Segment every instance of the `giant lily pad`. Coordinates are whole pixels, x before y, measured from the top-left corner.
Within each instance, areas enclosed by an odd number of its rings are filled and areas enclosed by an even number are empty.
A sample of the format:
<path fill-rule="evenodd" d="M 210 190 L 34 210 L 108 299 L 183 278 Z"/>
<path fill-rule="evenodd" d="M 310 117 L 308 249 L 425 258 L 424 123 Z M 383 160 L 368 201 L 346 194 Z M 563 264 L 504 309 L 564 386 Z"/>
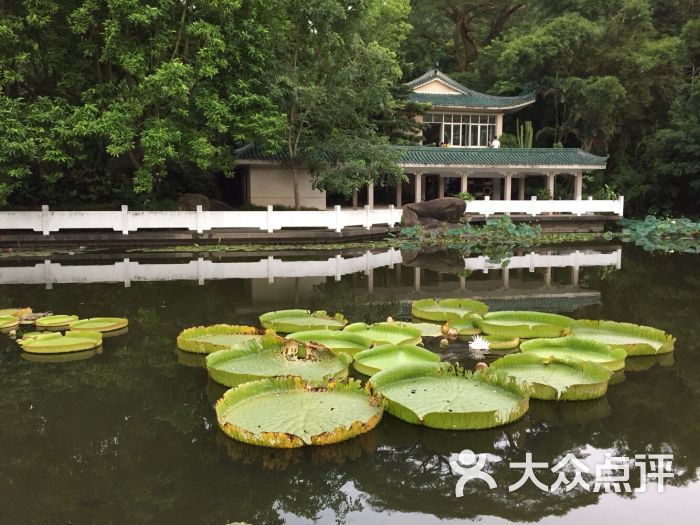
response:
<path fill-rule="evenodd" d="M 11 316 L 18 318 L 21 318 L 32 313 L 32 307 L 24 307 L 22 308 L 8 308 L 0 309 L 0 317 Z"/>
<path fill-rule="evenodd" d="M 431 299 L 423 299 L 412 302 L 412 313 L 413 317 L 434 321 L 464 320 L 475 314 L 484 315 L 488 310 L 488 306 L 484 303 L 479 301 L 468 299 L 445 299 L 438 301 Z"/>
<path fill-rule="evenodd" d="M 335 355 L 329 349 L 309 346 L 303 343 L 267 335 L 259 342 L 254 341 L 242 347 L 214 352 L 207 356 L 206 363 L 210 375 L 216 382 L 228 386 L 235 386 L 245 382 L 266 378 L 288 376 L 301 378 L 306 381 L 323 381 L 329 378 L 346 376 L 352 359 L 349 355 L 342 353 Z"/>
<path fill-rule="evenodd" d="M 236 440 L 256 445 L 280 448 L 295 448 L 307 445 L 326 445 L 346 440 L 372 430 L 381 420 L 383 409 L 381 397 L 362 389 L 359 381 L 331 382 L 323 386 L 311 385 L 296 378 L 276 378 L 245 383 L 227 391 L 215 406 L 218 424 L 222 431 Z"/>
<path fill-rule="evenodd" d="M 261 323 L 264 327 L 280 333 L 290 333 L 309 330 L 317 330 L 321 329 L 332 330 L 340 330 L 347 324 L 347 320 L 342 315 L 338 313 L 331 317 L 324 311 L 320 311 L 312 312 L 308 310 L 296 309 L 289 309 L 265 313 L 260 316 Z"/>
<path fill-rule="evenodd" d="M 177 345 L 182 351 L 205 354 L 241 345 L 254 340 L 260 340 L 263 336 L 257 328 L 249 326 L 221 324 L 216 325 L 192 327 L 184 330 L 177 336 Z"/>
<path fill-rule="evenodd" d="M 573 319 L 562 315 L 527 311 L 501 311 L 488 313 L 482 318 L 475 318 L 476 324 L 487 334 L 525 338 L 559 337 L 565 334 Z"/>
<path fill-rule="evenodd" d="M 70 331 L 63 334 L 57 332 L 41 333 L 36 332 L 25 334 L 23 338 L 17 342 L 21 345 L 23 351 L 31 353 L 46 354 L 76 352 L 80 352 L 93 349 L 99 347 L 102 343 L 102 336 L 100 332 L 82 331 Z"/>
<path fill-rule="evenodd" d="M 379 345 L 384 344 L 408 345 L 420 343 L 422 340 L 421 331 L 416 328 L 398 325 L 394 323 L 383 322 L 370 325 L 363 323 L 354 323 L 345 327 L 344 331 L 356 334 L 371 340 L 375 344 Z"/>
<path fill-rule="evenodd" d="M 467 318 L 459 320 L 454 320 L 448 321 L 448 327 L 454 329 L 462 338 L 470 336 L 475 335 L 483 333 L 477 324 L 476 320 L 478 319 L 478 315 L 474 315 Z"/>
<path fill-rule="evenodd" d="M 493 350 L 497 351 L 502 350 L 510 350 L 518 348 L 520 344 L 520 340 L 518 337 L 514 337 L 503 335 L 486 335 L 482 337 L 489 343 L 489 350 Z"/>
<path fill-rule="evenodd" d="M 36 328 L 45 329 L 60 329 L 67 328 L 72 322 L 80 320 L 77 315 L 62 315 L 58 314 L 43 317 L 35 320 Z"/>
<path fill-rule="evenodd" d="M 444 325 L 432 323 L 421 323 L 398 321 L 387 321 L 388 324 L 416 329 L 420 331 L 422 337 L 427 339 L 432 338 L 443 337 L 446 332 L 442 330 Z"/>
<path fill-rule="evenodd" d="M 97 318 L 92 318 L 75 321 L 70 323 L 70 330 L 79 331 L 111 332 L 125 328 L 128 326 L 128 320 L 125 318 L 101 317 L 95 317 Z"/>
<path fill-rule="evenodd" d="M 611 349 L 607 344 L 593 340 L 579 337 L 561 337 L 563 338 L 535 339 L 522 343 L 521 351 L 541 357 L 550 357 L 573 358 L 597 363 L 612 371 L 624 369 L 626 355 L 625 350 L 618 348 Z"/>
<path fill-rule="evenodd" d="M 629 356 L 641 356 L 668 353 L 674 350 L 675 339 L 671 334 L 667 334 L 663 331 L 652 327 L 627 323 L 608 321 L 580 320 L 574 322 L 571 327 L 571 334 L 604 343 L 614 348 L 623 348 Z"/>
<path fill-rule="evenodd" d="M 421 363 L 440 362 L 440 356 L 424 348 L 411 345 L 395 345 L 387 344 L 363 351 L 355 355 L 353 365 L 356 371 L 368 376 L 372 376 L 379 371 L 393 367 L 402 367 L 414 364 Z"/>
<path fill-rule="evenodd" d="M 286 336 L 285 338 L 303 342 L 318 344 L 326 347 L 334 353 L 344 352 L 351 356 L 358 352 L 365 350 L 371 347 L 373 343 L 370 339 L 351 332 L 332 330 L 312 330 L 310 331 L 296 332 Z"/>
<path fill-rule="evenodd" d="M 612 372 L 601 365 L 593 362 L 569 358 L 542 357 L 528 353 L 511 354 L 498 359 L 490 365 L 492 369 L 501 370 L 511 377 L 532 386 L 533 390 L 531 397 L 544 400 L 581 400 L 594 399 L 605 395 Z"/>
<path fill-rule="evenodd" d="M 529 403 L 521 388 L 513 382 L 497 374 L 485 374 L 462 372 L 438 363 L 419 364 L 398 368 L 391 368 L 375 374 L 368 382 L 378 390 L 387 401 L 386 410 L 391 414 L 407 422 L 442 429 L 479 429 L 495 427 L 517 420 L 528 410 Z"/>
<path fill-rule="evenodd" d="M 5 315 L 0 317 L 0 329 L 10 330 L 18 326 L 20 322 L 19 318 L 13 315 Z"/>

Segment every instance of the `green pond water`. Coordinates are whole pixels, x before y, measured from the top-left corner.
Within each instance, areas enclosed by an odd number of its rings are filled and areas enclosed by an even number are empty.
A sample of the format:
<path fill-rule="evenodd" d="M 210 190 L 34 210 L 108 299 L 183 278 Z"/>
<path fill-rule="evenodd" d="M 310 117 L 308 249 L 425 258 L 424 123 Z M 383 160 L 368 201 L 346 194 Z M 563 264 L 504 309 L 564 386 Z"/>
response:
<path fill-rule="evenodd" d="M 390 524 L 413 525 L 477 522 L 483 524 L 534 522 L 557 524 L 692 522 L 700 507 L 700 279 L 698 255 L 653 255 L 627 245 L 559 249 L 547 254 L 517 253 L 503 271 L 499 260 L 479 268 L 476 258 L 454 252 L 369 254 L 361 252 L 311 255 L 288 254 L 219 257 L 215 254 L 66 256 L 49 261 L 3 259 L 0 265 L 0 307 L 23 306 L 86 317 L 128 317 L 129 333 L 105 339 L 102 351 L 71 362 L 37 362 L 26 358 L 6 335 L 0 333 L 0 523 L 223 524 L 240 521 L 255 524 Z M 350 321 L 411 320 L 403 299 L 461 297 L 479 297 L 496 309 L 538 309 L 583 318 L 599 318 L 657 326 L 673 333 L 678 339 L 673 355 L 629 359 L 626 371 L 616 376 L 605 397 L 594 401 L 562 403 L 531 401 L 530 411 L 519 421 L 497 429 L 478 431 L 440 431 L 406 424 L 386 414 L 375 431 L 338 445 L 294 450 L 264 449 L 235 442 L 218 430 L 212 405 L 226 390 L 209 380 L 200 357 L 176 352 L 175 337 L 184 327 L 213 323 L 256 324 L 259 313 L 293 307 L 343 311 Z M 527 452 L 551 467 L 570 452 L 593 469 L 609 454 L 621 456 L 650 453 L 672 453 L 674 477 L 659 494 L 653 481 L 645 493 L 598 493 L 578 489 L 551 495 L 529 482 L 511 493 L 507 487 L 520 479 L 523 470 L 509 468 L 510 462 L 523 462 Z M 449 465 L 464 448 L 485 455 L 496 489 L 478 480 L 467 481 L 462 498 L 455 497 L 456 476 Z M 475 365 L 464 343 L 454 342 L 442 355 L 471 369 Z M 538 470 L 538 478 L 550 485 L 557 475 Z M 538 264 L 538 255 L 562 265 L 548 268 Z"/>

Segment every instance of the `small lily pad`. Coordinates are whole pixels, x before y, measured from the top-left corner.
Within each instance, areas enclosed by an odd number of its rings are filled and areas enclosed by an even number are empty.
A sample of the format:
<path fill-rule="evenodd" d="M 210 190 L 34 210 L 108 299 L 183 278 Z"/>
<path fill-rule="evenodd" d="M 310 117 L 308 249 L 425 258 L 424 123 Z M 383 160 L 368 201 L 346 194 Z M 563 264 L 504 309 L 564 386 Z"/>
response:
<path fill-rule="evenodd" d="M 24 335 L 22 339 L 18 341 L 24 352 L 40 354 L 51 354 L 58 353 L 79 352 L 93 349 L 99 347 L 102 343 L 102 336 L 100 332 L 82 331 L 70 331 L 63 334 L 57 332 L 41 333 L 33 332 Z"/>
<path fill-rule="evenodd" d="M 218 325 L 191 327 L 184 330 L 177 336 L 177 347 L 183 351 L 204 354 L 245 344 L 255 340 L 260 341 L 263 336 L 260 330 L 254 327 L 239 325 L 217 324 Z"/>
<path fill-rule="evenodd" d="M 125 318 L 103 317 L 95 317 L 97 318 L 92 318 L 75 321 L 70 323 L 70 330 L 81 331 L 111 332 L 125 328 L 128 326 L 128 320 Z"/>
<path fill-rule="evenodd" d="M 531 397 L 544 400 L 568 400 L 572 401 L 594 399 L 605 395 L 612 372 L 599 364 L 570 358 L 541 357 L 528 352 L 504 356 L 491 363 L 490 368 L 498 371 L 502 371 L 517 381 L 521 381 L 533 388 Z"/>
<path fill-rule="evenodd" d="M 397 345 L 387 344 L 363 351 L 354 356 L 353 366 L 355 370 L 367 376 L 371 376 L 380 371 L 393 367 L 401 367 L 421 363 L 440 362 L 440 356 L 424 348 L 411 345 Z"/>
<path fill-rule="evenodd" d="M 345 327 L 344 331 L 354 333 L 371 340 L 376 345 L 386 344 L 405 345 L 412 345 L 420 343 L 422 340 L 421 330 L 412 327 L 400 326 L 394 323 L 383 322 L 370 325 L 363 323 L 354 323 Z"/>
<path fill-rule="evenodd" d="M 35 320 L 36 328 L 43 329 L 56 329 L 67 328 L 71 323 L 79 320 L 78 315 L 62 315 L 58 314 L 43 317 Z"/>
<path fill-rule="evenodd" d="M 348 323 L 341 313 L 331 317 L 324 311 L 320 311 L 312 312 L 308 310 L 293 309 L 269 312 L 261 315 L 260 319 L 262 326 L 280 333 L 290 333 L 308 330 L 317 330 L 321 329 L 332 330 L 340 330 Z"/>
<path fill-rule="evenodd" d="M 321 345 L 326 347 L 334 353 L 345 353 L 351 356 L 372 346 L 373 342 L 369 339 L 355 333 L 335 330 L 310 330 L 312 331 L 295 332 L 286 336 L 286 339 L 290 339 L 307 343 L 312 343 Z"/>
<path fill-rule="evenodd" d="M 325 445 L 340 442 L 370 431 L 380 422 L 383 412 L 383 405 L 381 397 L 361 388 L 360 381 L 332 382 L 322 386 L 309 384 L 294 378 L 275 378 L 245 383 L 227 391 L 216 404 L 215 409 L 220 429 L 229 436 L 239 441 L 255 445 L 280 448 L 295 448 L 310 445 Z"/>

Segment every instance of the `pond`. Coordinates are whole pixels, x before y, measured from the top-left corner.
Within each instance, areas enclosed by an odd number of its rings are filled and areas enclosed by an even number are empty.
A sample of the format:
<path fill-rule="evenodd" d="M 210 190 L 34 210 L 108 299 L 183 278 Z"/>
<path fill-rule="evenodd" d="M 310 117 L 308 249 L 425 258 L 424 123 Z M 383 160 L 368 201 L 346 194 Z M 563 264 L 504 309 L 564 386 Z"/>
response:
<path fill-rule="evenodd" d="M 0 523 L 149 523 L 352 524 L 513 523 L 653 523 L 700 508 L 698 502 L 700 454 L 700 281 L 697 255 L 654 255 L 630 246 L 577 246 L 514 255 L 505 262 L 448 251 L 422 253 L 393 250 L 374 252 L 247 254 L 80 254 L 48 260 L 3 260 L 0 264 L 0 303 L 81 316 L 123 316 L 131 320 L 128 334 L 106 339 L 101 352 L 80 361 L 38 362 L 26 359 L 7 335 L 0 334 L 0 473 Z M 218 430 L 212 405 L 225 390 L 209 380 L 200 360 L 176 350 L 175 337 L 184 327 L 212 323 L 257 324 L 257 316 L 265 311 L 295 307 L 343 311 L 351 321 L 379 321 L 391 315 L 402 319 L 412 298 L 476 296 L 495 309 L 524 308 L 563 313 L 576 318 L 601 318 L 657 326 L 677 336 L 676 351 L 662 358 L 637 358 L 611 385 L 606 396 L 594 401 L 560 403 L 533 401 L 525 417 L 510 425 L 485 431 L 442 431 L 406 424 L 387 414 L 375 430 L 338 445 L 294 450 L 258 448 L 233 441 Z M 605 493 L 580 490 L 550 494 L 530 482 L 511 492 L 508 487 L 519 480 L 523 471 L 509 468 L 510 462 L 524 462 L 527 453 L 552 467 L 570 452 L 593 469 L 609 453 L 615 456 L 661 453 L 673 454 L 673 475 L 660 495 L 652 482 L 646 492 Z M 463 498 L 455 497 L 456 476 L 449 465 L 464 448 L 486 456 L 496 489 L 476 479 L 465 484 Z M 473 370 L 475 363 L 464 344 L 451 344 L 444 357 Z"/>

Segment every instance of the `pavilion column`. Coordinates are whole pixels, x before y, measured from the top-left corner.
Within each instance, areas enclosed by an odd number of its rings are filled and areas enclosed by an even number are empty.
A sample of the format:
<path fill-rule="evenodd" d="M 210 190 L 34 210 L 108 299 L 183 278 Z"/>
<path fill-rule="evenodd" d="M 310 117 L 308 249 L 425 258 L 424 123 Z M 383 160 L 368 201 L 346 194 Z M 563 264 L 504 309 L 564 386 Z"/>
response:
<path fill-rule="evenodd" d="M 512 188 L 512 174 L 510 173 L 506 173 L 505 178 L 504 196 L 504 200 L 508 200 L 507 201 L 511 200 Z"/>
<path fill-rule="evenodd" d="M 415 182 L 415 202 L 417 203 L 422 201 L 422 173 L 416 173 L 414 174 Z"/>
<path fill-rule="evenodd" d="M 556 174 L 554 173 L 549 173 L 551 174 L 547 174 L 547 189 L 554 198 L 555 186 L 555 180 Z"/>
<path fill-rule="evenodd" d="M 367 186 L 367 203 L 370 209 L 374 209 L 374 186 L 373 182 L 369 182 Z"/>
<path fill-rule="evenodd" d="M 438 175 L 438 197 L 440 198 L 444 198 L 445 196 L 445 179 L 442 175 Z"/>
<path fill-rule="evenodd" d="M 402 205 L 402 184 L 401 182 L 397 182 L 396 189 L 396 207 L 401 209 Z"/>
<path fill-rule="evenodd" d="M 581 200 L 582 198 L 582 173 L 578 171 L 575 175 L 575 185 L 574 196 L 575 200 Z"/>
<path fill-rule="evenodd" d="M 461 175 L 461 191 L 463 192 L 467 192 L 468 190 L 468 174 L 464 173 L 462 174 Z"/>
<path fill-rule="evenodd" d="M 525 175 L 523 175 L 519 178 L 518 191 L 518 199 L 521 200 L 525 200 Z"/>

